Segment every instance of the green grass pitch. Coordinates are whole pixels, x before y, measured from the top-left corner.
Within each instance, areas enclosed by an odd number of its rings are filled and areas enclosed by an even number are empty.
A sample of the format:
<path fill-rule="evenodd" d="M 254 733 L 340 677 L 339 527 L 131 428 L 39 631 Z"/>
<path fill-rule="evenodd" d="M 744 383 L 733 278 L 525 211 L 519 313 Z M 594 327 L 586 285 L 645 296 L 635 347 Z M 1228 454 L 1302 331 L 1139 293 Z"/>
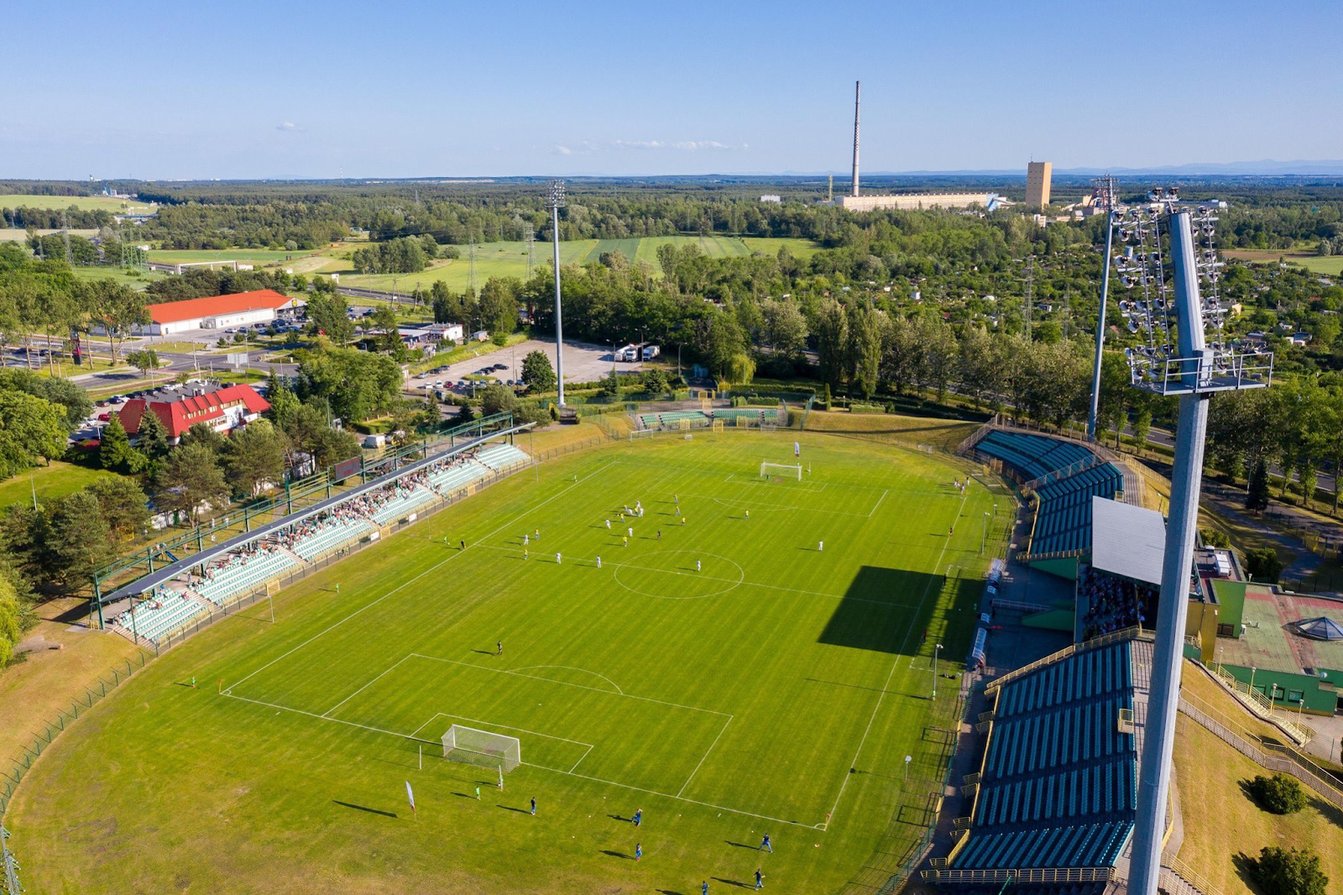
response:
<path fill-rule="evenodd" d="M 937 702 L 931 700 L 933 645 L 942 642 L 941 671 L 955 673 L 968 648 L 983 572 L 1009 517 L 1010 502 L 977 481 L 963 495 L 949 484 L 966 472 L 946 459 L 845 438 L 801 435 L 803 480 L 758 478 L 761 460 L 792 463 L 795 433 L 700 433 L 595 450 L 529 469 L 277 595 L 274 625 L 264 601 L 166 653 L 60 738 L 25 781 L 7 817 L 30 892 L 259 891 L 681 892 L 724 891 L 764 870 L 770 891 L 830 892 L 879 884 L 923 832 L 951 740 L 956 681 L 941 677 Z M 523 762 L 497 790 L 493 773 L 442 759 L 441 736 L 453 722 L 519 737 Z M 646 515 L 620 522 L 621 507 L 638 501 Z M 417 814 L 407 806 L 405 782 L 414 786 Z M 775 854 L 755 850 L 768 832 Z"/>

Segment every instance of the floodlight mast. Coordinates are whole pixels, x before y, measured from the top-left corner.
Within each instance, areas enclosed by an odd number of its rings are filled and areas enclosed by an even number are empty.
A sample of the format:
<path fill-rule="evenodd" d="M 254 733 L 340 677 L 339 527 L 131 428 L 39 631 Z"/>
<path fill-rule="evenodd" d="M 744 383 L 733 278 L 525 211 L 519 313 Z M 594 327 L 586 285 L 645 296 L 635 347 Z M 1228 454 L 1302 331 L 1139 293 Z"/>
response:
<path fill-rule="evenodd" d="M 1110 279 L 1111 260 L 1115 222 L 1116 190 L 1114 179 L 1108 176 L 1093 181 L 1093 195 L 1106 214 L 1106 236 L 1103 263 L 1100 302 L 1097 323 L 1090 406 L 1086 433 L 1088 441 L 1095 442 L 1098 437 L 1098 419 L 1103 350 Z"/>
<path fill-rule="evenodd" d="M 1121 303 L 1133 331 L 1147 330 L 1148 348 L 1128 352 L 1134 386 L 1162 394 L 1179 396 L 1179 412 L 1148 708 L 1141 754 L 1136 816 L 1128 892 L 1138 895 L 1157 895 L 1167 800 L 1168 800 L 1184 638 L 1195 541 L 1209 399 L 1213 392 L 1266 386 L 1271 376 L 1271 357 L 1249 365 L 1221 340 L 1208 347 L 1204 332 L 1207 313 L 1218 328 L 1223 317 L 1215 295 L 1219 263 L 1211 246 L 1213 216 L 1207 208 L 1200 208 L 1195 223 L 1188 208 L 1179 208 L 1176 191 L 1156 191 L 1154 203 L 1145 209 L 1128 209 L 1120 219 L 1129 223 L 1119 234 L 1143 250 L 1135 259 L 1131 249 L 1120 267 L 1126 286 L 1142 286 L 1142 301 Z M 1160 239 L 1163 222 L 1169 235 L 1173 288 L 1167 291 Z M 1208 242 L 1202 251 L 1195 247 L 1193 222 Z M 1200 293 L 1200 276 L 1208 283 L 1211 298 L 1205 302 Z M 1175 332 L 1171 332 L 1171 311 L 1175 312 Z"/>
<path fill-rule="evenodd" d="M 558 211 L 565 203 L 565 189 L 563 180 L 556 180 L 551 182 L 548 200 L 552 215 L 552 229 L 555 299 L 556 372 L 558 387 L 557 403 L 561 407 L 565 407 L 563 362 L 562 357 L 562 322 L 560 261 Z"/>

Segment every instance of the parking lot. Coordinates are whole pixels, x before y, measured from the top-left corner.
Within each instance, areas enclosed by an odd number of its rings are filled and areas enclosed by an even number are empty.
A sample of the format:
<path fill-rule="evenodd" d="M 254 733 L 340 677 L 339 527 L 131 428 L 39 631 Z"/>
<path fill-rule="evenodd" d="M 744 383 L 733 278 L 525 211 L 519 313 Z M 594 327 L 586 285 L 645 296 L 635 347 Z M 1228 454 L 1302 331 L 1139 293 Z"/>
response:
<path fill-rule="evenodd" d="M 421 374 L 408 381 L 406 389 L 423 394 L 426 385 L 431 388 L 446 388 L 459 383 L 472 374 L 486 375 L 504 383 L 520 380 L 523 360 L 530 351 L 539 350 L 546 354 L 554 365 L 554 342 L 531 340 L 452 364 L 436 372 Z M 609 374 L 612 367 L 612 347 L 587 343 L 565 342 L 563 350 L 564 376 L 566 383 L 595 381 Z M 640 362 L 632 363 L 620 362 L 615 365 L 618 372 L 642 371 L 645 366 Z M 481 371 L 501 365 L 502 369 L 492 369 L 487 374 Z"/>

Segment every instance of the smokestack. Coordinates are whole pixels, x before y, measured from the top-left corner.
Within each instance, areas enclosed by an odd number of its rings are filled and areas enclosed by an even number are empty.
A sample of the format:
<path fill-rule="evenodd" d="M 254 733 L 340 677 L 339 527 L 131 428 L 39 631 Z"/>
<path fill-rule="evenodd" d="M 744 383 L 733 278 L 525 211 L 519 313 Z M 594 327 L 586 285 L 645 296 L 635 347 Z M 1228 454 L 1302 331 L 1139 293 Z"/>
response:
<path fill-rule="evenodd" d="M 861 81 L 855 81 L 855 103 L 853 149 L 851 195 L 855 197 L 859 196 L 859 159 L 860 137 L 860 101 Z"/>

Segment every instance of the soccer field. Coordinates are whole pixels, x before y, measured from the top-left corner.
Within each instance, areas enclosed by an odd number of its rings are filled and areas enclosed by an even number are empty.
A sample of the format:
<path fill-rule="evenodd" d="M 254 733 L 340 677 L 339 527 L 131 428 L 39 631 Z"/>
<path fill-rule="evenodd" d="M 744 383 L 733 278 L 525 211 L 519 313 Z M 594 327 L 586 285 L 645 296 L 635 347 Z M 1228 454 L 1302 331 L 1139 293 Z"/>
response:
<path fill-rule="evenodd" d="M 396 891 L 697 892 L 701 879 L 722 890 L 763 868 L 773 891 L 824 892 L 880 882 L 924 831 L 930 792 L 939 788 L 952 735 L 958 670 L 968 648 L 983 573 L 1011 517 L 1010 499 L 976 481 L 963 494 L 949 483 L 966 472 L 946 458 L 834 437 L 802 435 L 803 480 L 758 477 L 761 460 L 792 464 L 795 434 L 702 433 L 601 449 L 529 469 L 279 594 L 274 625 L 264 603 L 202 633 L 158 660 L 58 740 L 25 782 L 8 816 L 30 891 Z M 441 737 L 453 723 L 518 737 L 523 763 L 496 789 L 495 772 L 444 760 Z M 937 701 L 931 700 L 935 643 L 943 643 Z M 755 851 L 765 832 L 774 839 L 774 855 Z M 417 813 L 408 806 L 405 783 L 414 786 Z M 639 501 L 643 517 L 618 518 Z"/>

